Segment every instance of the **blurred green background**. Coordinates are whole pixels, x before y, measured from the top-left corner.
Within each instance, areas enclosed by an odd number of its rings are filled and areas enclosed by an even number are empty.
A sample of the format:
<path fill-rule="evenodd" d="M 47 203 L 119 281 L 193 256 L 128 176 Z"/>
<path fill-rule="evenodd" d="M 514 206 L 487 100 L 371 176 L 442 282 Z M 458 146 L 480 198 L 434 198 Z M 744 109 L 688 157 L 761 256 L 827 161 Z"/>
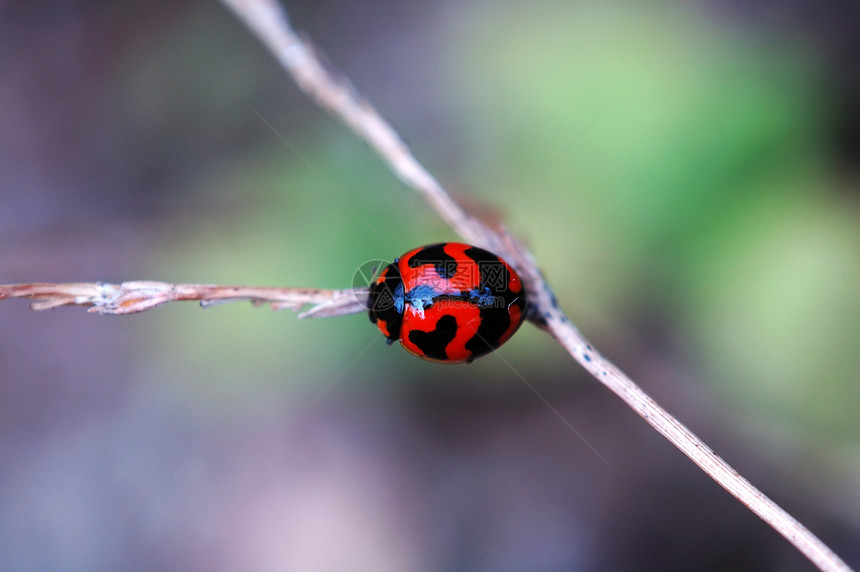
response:
<path fill-rule="evenodd" d="M 570 2 L 350 2 L 286 3 L 295 21 L 398 129 L 420 159 L 476 214 L 502 220 L 531 247 L 572 319 L 597 346 L 728 460 L 856 566 L 860 563 L 860 193 L 860 75 L 856 67 L 860 17 L 855 3 L 620 2 L 609 4 Z M 4 570 L 146 568 L 293 570 L 428 570 L 809 569 L 804 559 L 673 450 L 579 367 L 544 334 L 527 325 L 499 352 L 467 366 L 440 367 L 387 345 L 365 316 L 303 321 L 241 303 L 208 309 L 177 304 L 132 318 L 102 319 L 72 308 L 34 315 L 20 302 L 0 306 L 2 468 L 0 472 L 0 565 Z M 363 261 L 393 258 L 419 244 L 457 238 L 419 198 L 400 184 L 366 145 L 307 101 L 250 34 L 216 2 L 100 2 L 96 0 L 0 6 L 0 170 L 4 178 L 0 216 L 0 282 L 155 279 L 166 281 L 346 288 Z M 532 383 L 583 436 L 572 434 L 521 380 Z"/>

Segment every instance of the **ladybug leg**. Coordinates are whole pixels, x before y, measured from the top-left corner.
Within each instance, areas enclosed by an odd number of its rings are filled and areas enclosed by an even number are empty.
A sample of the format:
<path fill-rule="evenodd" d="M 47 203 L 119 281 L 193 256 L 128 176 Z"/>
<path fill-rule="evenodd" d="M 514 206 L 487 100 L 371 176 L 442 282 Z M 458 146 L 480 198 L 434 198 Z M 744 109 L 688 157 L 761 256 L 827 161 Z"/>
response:
<path fill-rule="evenodd" d="M 545 318 L 542 313 L 540 313 L 536 305 L 528 304 L 525 313 L 525 320 L 530 322 L 534 325 L 543 330 L 548 330 L 548 326 Z"/>

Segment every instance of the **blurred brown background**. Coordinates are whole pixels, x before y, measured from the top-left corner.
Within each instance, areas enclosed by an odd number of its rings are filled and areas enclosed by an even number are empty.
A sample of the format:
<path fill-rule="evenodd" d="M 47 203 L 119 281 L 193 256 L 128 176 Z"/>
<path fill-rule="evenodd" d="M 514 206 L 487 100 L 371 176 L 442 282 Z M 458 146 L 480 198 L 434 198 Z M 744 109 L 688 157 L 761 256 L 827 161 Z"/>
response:
<path fill-rule="evenodd" d="M 286 3 L 293 19 L 384 113 L 432 171 L 475 209 L 492 208 L 530 244 L 572 318 L 597 346 L 744 474 L 850 562 L 860 567 L 860 193 L 860 10 L 855 1 L 579 3 L 328 1 Z M 74 308 L 34 314 L 19 300 L 0 305 L 0 562 L 2 570 L 808 570 L 811 566 L 790 545 L 720 489 L 573 362 L 547 336 L 527 326 L 499 352 L 467 366 L 446 367 L 417 360 L 384 341 L 364 315 L 306 322 L 243 304 L 208 309 L 178 304 L 127 318 L 96 317 Z M 416 196 L 403 188 L 362 143 L 306 100 L 250 34 L 217 2 L 94 1 L 0 2 L 0 283 L 136 279 L 343 288 L 362 261 L 394 257 L 419 244 L 456 238 Z M 572 434 L 519 378 L 534 384 L 582 435 Z"/>

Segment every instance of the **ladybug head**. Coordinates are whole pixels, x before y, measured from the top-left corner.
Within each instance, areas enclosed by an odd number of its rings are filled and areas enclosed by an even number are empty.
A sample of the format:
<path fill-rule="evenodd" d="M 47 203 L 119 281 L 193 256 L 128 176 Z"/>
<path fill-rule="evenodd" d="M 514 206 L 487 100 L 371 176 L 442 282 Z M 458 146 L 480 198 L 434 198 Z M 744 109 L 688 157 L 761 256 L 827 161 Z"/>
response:
<path fill-rule="evenodd" d="M 403 283 L 396 264 L 389 264 L 380 274 L 371 287 L 368 302 L 370 319 L 386 337 L 389 343 L 399 339 L 403 313 L 404 299 Z"/>

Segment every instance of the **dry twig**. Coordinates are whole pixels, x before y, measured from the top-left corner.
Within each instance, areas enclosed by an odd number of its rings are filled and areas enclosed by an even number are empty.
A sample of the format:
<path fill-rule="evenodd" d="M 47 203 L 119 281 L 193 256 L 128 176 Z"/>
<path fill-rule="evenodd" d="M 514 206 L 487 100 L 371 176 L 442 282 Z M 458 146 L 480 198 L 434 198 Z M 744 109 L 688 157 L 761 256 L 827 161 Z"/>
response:
<path fill-rule="evenodd" d="M 44 310 L 67 305 L 89 306 L 88 312 L 109 315 L 122 315 L 142 312 L 173 301 L 198 301 L 204 307 L 226 302 L 250 301 L 256 305 L 267 304 L 274 310 L 289 309 L 299 313 L 299 318 L 336 316 L 366 311 L 367 291 L 354 289 L 336 290 L 208 285 L 204 284 L 173 284 L 151 281 L 130 281 L 119 284 L 98 283 L 32 284 L 0 285 L 0 300 L 7 298 L 23 298 L 33 300 L 30 307 L 35 310 Z M 306 311 L 301 311 L 305 306 L 311 306 Z"/>

